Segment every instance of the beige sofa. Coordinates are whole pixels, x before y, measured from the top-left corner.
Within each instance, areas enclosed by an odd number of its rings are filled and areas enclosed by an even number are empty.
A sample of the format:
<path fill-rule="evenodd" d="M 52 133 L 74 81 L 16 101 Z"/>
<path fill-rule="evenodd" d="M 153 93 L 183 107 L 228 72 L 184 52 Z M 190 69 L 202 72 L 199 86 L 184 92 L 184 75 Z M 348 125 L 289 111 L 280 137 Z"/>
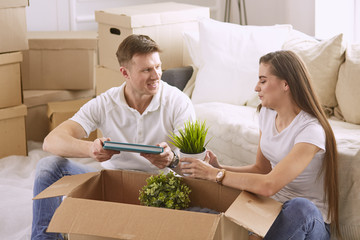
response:
<path fill-rule="evenodd" d="M 246 165 L 254 162 L 259 138 L 257 105 L 259 102 L 253 88 L 257 80 L 258 62 L 259 57 L 268 52 L 283 49 L 292 50 L 301 56 L 308 68 L 313 80 L 313 84 L 322 104 L 329 115 L 329 120 L 336 137 L 339 155 L 340 203 L 340 226 L 344 239 L 360 239 L 360 97 L 357 93 L 360 88 L 360 45 L 346 45 L 342 34 L 319 41 L 298 31 L 287 25 L 257 27 L 253 26 L 243 26 L 209 20 L 204 20 L 199 22 L 199 32 L 190 32 L 184 33 L 184 37 L 190 58 L 184 59 L 184 64 L 191 63 L 194 69 L 194 73 L 184 89 L 193 101 L 198 118 L 207 122 L 211 139 L 208 147 L 216 153 L 222 163 L 230 165 Z"/>

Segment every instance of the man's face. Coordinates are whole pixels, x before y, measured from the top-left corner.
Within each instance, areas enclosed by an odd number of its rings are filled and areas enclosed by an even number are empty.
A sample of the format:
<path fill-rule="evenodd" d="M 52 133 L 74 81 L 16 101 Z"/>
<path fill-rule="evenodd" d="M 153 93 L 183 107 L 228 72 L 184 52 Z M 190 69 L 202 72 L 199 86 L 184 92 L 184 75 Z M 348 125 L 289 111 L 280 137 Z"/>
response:
<path fill-rule="evenodd" d="M 160 57 L 158 52 L 155 52 L 147 54 L 135 54 L 130 62 L 127 67 L 120 68 L 121 71 L 126 79 L 126 92 L 136 98 L 140 97 L 148 96 L 152 96 L 156 94 L 159 88 L 160 81 L 162 73 L 161 66 L 161 62 Z"/>

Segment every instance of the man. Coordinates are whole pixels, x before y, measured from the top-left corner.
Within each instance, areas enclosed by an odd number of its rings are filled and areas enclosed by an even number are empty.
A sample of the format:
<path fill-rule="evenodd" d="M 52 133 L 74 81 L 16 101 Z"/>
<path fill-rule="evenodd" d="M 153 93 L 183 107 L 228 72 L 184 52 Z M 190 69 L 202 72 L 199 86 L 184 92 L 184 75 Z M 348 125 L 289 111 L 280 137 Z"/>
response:
<path fill-rule="evenodd" d="M 121 43 L 116 54 L 120 65 L 120 71 L 126 79 L 125 83 L 119 87 L 112 88 L 84 105 L 72 118 L 64 122 L 47 135 L 43 144 L 43 149 L 55 155 L 40 160 L 37 166 L 34 187 L 34 196 L 65 175 L 71 175 L 84 173 L 97 170 L 76 163 L 69 160 L 64 157 L 90 157 L 100 162 L 103 168 L 110 169 L 120 169 L 139 170 L 157 174 L 159 170 L 168 171 L 167 167 L 176 167 L 179 159 L 167 143 L 170 132 L 182 127 L 185 121 L 195 119 L 195 113 L 190 99 L 178 89 L 169 85 L 161 80 L 162 71 L 158 45 L 149 36 L 139 35 L 131 35 Z M 58 234 L 45 232 L 54 212 L 61 202 L 61 198 L 50 198 L 41 200 L 35 200 L 33 204 L 33 216 L 32 239 L 58 239 L 62 237 Z M 103 149 L 103 143 L 107 140 L 160 146 L 164 148 L 164 152 L 160 154 L 141 154 L 108 150 Z M 103 134 L 103 138 L 97 139 L 93 142 L 81 140 L 98 127 Z"/>

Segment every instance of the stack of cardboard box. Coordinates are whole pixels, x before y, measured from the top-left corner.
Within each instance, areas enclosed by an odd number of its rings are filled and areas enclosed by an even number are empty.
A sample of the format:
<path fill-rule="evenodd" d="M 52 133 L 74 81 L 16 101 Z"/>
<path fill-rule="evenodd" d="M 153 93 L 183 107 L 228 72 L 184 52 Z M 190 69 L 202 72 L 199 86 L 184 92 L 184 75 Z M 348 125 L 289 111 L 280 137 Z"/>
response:
<path fill-rule="evenodd" d="M 28 115 L 26 119 L 27 140 L 43 141 L 46 135 L 55 127 L 66 119 L 58 116 L 65 116 L 69 118 L 86 102 L 95 96 L 95 68 L 98 64 L 97 55 L 97 32 L 27 32 L 29 50 L 23 52 L 24 59 L 21 65 L 22 69 L 22 79 L 24 102 L 28 110 Z M 91 134 L 90 140 L 96 139 L 96 134 Z M 56 102 L 55 107 L 49 108 L 52 102 Z M 56 114 L 59 110 L 60 115 Z"/>
<path fill-rule="evenodd" d="M 22 55 L 21 51 L 28 48 L 26 36 L 26 21 L 25 8 L 28 4 L 28 0 L 20 0 L 6 1 L 0 0 L 0 83 L 0 158 L 10 155 L 26 155 L 27 151 L 25 125 L 25 117 L 27 113 L 26 107 L 23 104 L 21 84 L 20 64 L 22 60 Z"/>

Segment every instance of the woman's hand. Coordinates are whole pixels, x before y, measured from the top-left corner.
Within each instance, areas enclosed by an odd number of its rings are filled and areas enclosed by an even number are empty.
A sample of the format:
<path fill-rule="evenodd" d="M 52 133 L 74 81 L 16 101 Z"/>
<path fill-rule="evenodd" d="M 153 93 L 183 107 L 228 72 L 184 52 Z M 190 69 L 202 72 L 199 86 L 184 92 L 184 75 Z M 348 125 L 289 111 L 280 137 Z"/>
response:
<path fill-rule="evenodd" d="M 210 150 L 207 150 L 207 152 L 206 156 L 204 160 L 214 167 L 217 168 L 222 168 L 218 161 L 218 159 L 216 155 Z"/>
<path fill-rule="evenodd" d="M 190 177 L 208 180 L 215 181 L 216 175 L 218 171 L 219 170 L 215 168 L 209 164 L 206 160 L 207 159 L 206 157 L 204 161 L 198 159 L 186 157 L 180 159 L 180 168 L 182 173 L 185 174 Z M 211 160 L 209 156 L 209 160 Z"/>

